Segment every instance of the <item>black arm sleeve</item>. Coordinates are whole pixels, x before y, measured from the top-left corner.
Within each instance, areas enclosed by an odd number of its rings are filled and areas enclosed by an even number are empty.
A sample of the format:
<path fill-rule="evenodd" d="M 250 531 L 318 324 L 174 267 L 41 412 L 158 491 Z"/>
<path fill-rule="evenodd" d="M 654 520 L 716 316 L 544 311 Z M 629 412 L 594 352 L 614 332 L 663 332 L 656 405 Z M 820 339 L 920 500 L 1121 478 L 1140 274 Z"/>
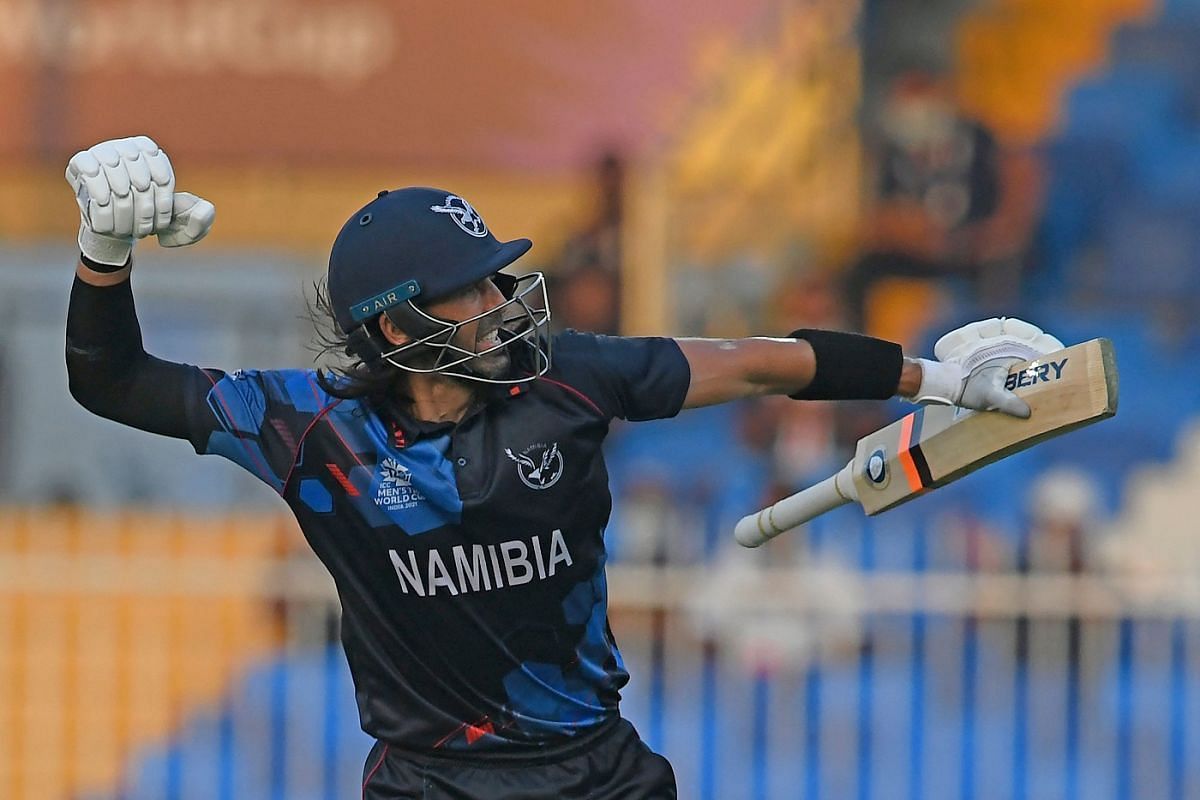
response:
<path fill-rule="evenodd" d="M 176 438 L 192 439 L 194 425 L 190 424 L 188 409 L 200 406 L 211 387 L 225 373 L 157 359 L 145 353 L 129 280 L 110 287 L 97 287 L 76 278 L 71 292 L 66 331 L 66 361 L 71 394 L 83 407 L 100 416 L 147 431 Z"/>

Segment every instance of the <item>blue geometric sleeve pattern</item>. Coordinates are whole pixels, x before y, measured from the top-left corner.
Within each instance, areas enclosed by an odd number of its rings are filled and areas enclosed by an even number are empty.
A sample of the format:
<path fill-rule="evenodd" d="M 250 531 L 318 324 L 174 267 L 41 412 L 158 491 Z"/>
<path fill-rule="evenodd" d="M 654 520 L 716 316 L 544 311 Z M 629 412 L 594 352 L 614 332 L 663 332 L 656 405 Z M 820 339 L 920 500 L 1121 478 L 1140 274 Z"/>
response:
<path fill-rule="evenodd" d="M 281 493 L 296 458 L 306 426 L 331 403 L 332 399 L 317 387 L 312 371 L 290 370 L 268 371 L 240 370 L 224 376 L 214 383 L 205 400 L 208 413 L 215 424 L 202 449 L 196 448 L 203 454 L 220 455 L 236 463 Z"/>
<path fill-rule="evenodd" d="M 683 405 L 691 380 L 690 366 L 674 339 L 659 337 L 618 337 L 582 333 L 571 330 L 557 336 L 553 344 L 554 368 L 552 376 L 558 377 L 588 397 L 608 416 L 635 421 L 669 418 L 677 415 Z"/>

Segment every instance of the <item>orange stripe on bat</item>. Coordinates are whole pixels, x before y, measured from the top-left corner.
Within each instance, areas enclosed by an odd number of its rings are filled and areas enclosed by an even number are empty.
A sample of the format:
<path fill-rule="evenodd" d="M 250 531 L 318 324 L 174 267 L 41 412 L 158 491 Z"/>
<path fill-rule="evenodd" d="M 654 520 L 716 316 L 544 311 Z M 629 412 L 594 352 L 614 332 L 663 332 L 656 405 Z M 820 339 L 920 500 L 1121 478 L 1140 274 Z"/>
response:
<path fill-rule="evenodd" d="M 908 483 L 909 488 L 914 492 L 921 491 L 924 487 L 910 451 L 913 444 L 912 440 L 913 426 L 915 414 L 910 414 L 903 418 L 901 423 L 900 440 L 897 455 Z"/>

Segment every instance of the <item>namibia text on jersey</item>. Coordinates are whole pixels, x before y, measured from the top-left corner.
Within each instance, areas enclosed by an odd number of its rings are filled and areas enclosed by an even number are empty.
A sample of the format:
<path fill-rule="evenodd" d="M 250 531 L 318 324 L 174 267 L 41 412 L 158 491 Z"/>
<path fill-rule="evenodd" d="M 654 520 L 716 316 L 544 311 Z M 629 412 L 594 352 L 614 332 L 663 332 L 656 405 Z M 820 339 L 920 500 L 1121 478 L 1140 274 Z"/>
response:
<path fill-rule="evenodd" d="M 420 596 L 435 596 L 440 586 L 452 596 L 462 593 L 486 591 L 525 584 L 535 579 L 541 580 L 553 576 L 558 564 L 572 565 L 572 559 L 561 531 L 556 529 L 545 544 L 537 535 L 529 541 L 511 540 L 489 545 L 455 545 L 445 557 L 436 549 L 430 549 L 424 558 L 419 558 L 416 551 L 409 550 L 404 555 L 393 549 L 389 553 L 403 592 L 408 593 L 410 588 Z"/>

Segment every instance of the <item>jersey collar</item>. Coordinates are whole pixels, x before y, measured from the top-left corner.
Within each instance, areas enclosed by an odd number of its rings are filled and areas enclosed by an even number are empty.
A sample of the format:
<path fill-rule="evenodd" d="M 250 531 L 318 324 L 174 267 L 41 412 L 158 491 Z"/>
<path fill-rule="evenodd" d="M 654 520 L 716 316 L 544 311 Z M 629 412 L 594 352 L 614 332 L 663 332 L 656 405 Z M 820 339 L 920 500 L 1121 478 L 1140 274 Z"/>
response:
<path fill-rule="evenodd" d="M 489 385 L 484 389 L 482 401 L 475 403 L 460 422 L 421 420 L 390 404 L 380 413 L 392 433 L 393 444 L 401 449 L 423 438 L 432 437 L 451 432 L 458 425 L 476 415 L 486 406 L 520 397 L 529 392 L 529 384 L 515 384 L 511 385 Z"/>

